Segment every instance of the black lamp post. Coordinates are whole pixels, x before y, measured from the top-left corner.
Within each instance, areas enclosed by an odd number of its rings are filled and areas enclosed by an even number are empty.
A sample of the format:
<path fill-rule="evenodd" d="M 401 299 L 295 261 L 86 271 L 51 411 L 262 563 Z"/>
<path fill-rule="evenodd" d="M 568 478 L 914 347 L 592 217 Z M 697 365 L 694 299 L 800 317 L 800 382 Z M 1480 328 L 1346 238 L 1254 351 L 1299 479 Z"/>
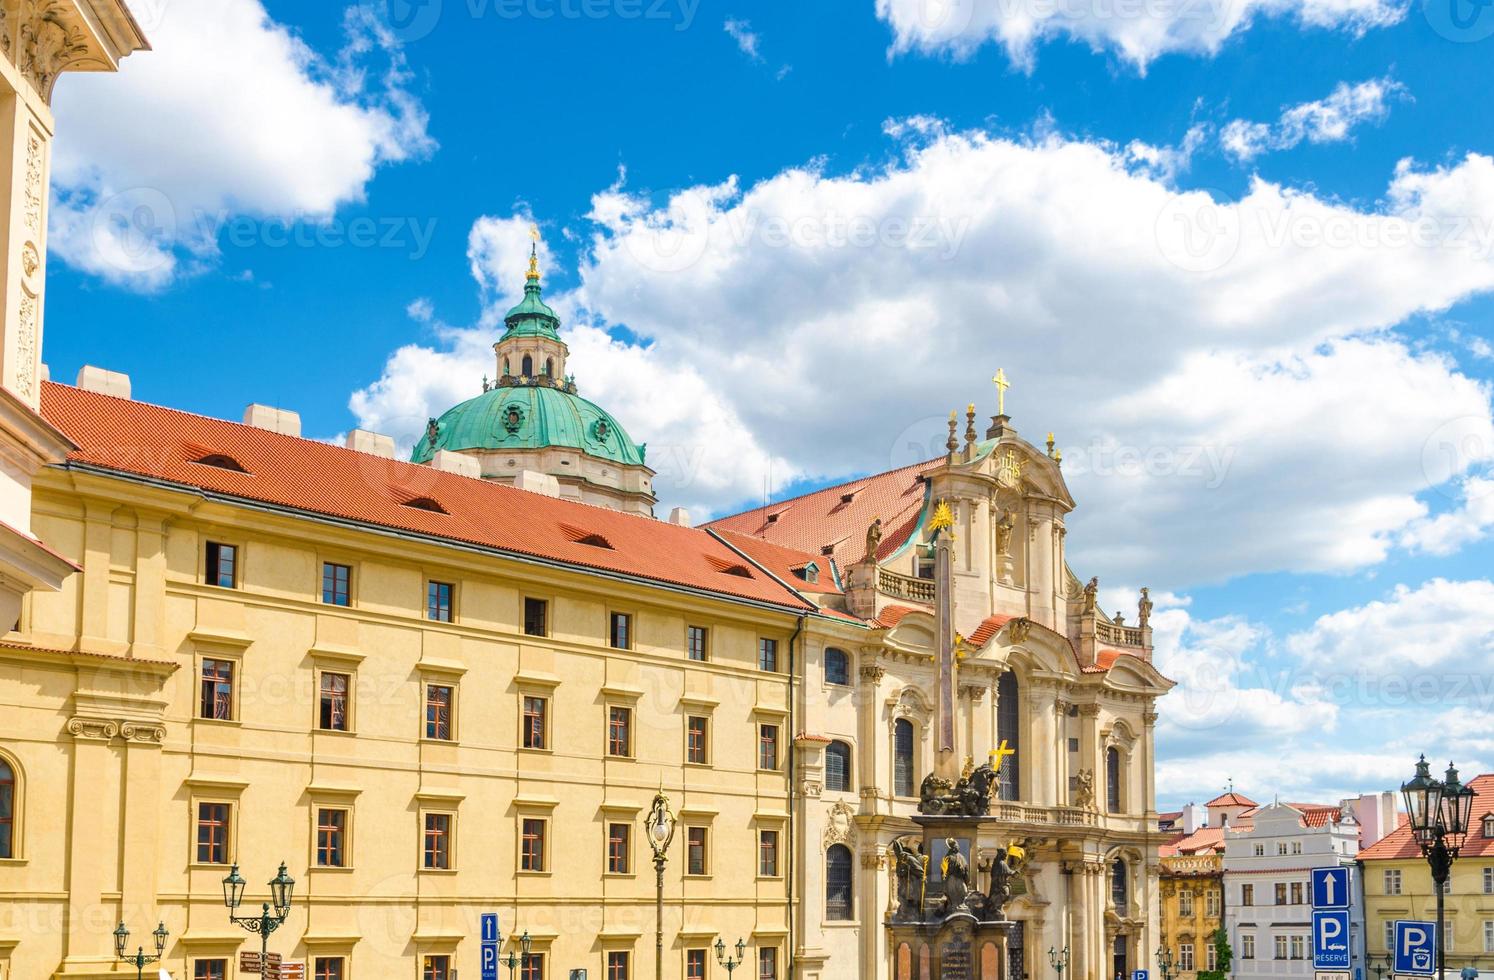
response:
<path fill-rule="evenodd" d="M 667 860 L 667 851 L 676 830 L 676 819 L 662 790 L 662 783 L 660 790 L 653 799 L 646 826 L 649 842 L 653 852 L 656 875 L 656 980 L 662 980 L 663 940 L 663 905 L 664 873 Z"/>
<path fill-rule="evenodd" d="M 1387 954 L 1380 962 L 1374 955 L 1367 955 L 1367 962 L 1368 968 L 1376 973 L 1376 980 L 1382 980 L 1386 973 L 1391 972 L 1389 955 Z"/>
<path fill-rule="evenodd" d="M 511 979 L 512 980 L 516 969 L 522 965 L 527 965 L 531 950 L 532 940 L 526 930 L 517 940 L 520 947 L 520 955 L 516 957 L 512 946 L 503 962 L 509 970 Z"/>
<path fill-rule="evenodd" d="M 286 865 L 282 862 L 276 875 L 268 884 L 272 902 L 262 904 L 262 915 L 241 917 L 235 914 L 242 901 L 246 881 L 238 874 L 237 864 L 233 865 L 229 875 L 222 880 L 225 905 L 230 913 L 230 921 L 250 932 L 261 936 L 260 980 L 270 977 L 267 946 L 269 936 L 285 922 L 290 910 L 295 882 L 287 873 Z"/>
<path fill-rule="evenodd" d="M 715 946 L 716 957 L 718 961 L 727 971 L 729 979 L 735 969 L 743 964 L 745 957 L 745 943 L 740 937 L 735 946 L 737 954 L 735 960 L 726 955 L 726 947 L 723 940 L 718 936 Z"/>
<path fill-rule="evenodd" d="M 113 934 L 116 953 L 118 959 L 137 967 L 137 980 L 142 980 L 144 966 L 161 960 L 167 943 L 168 933 L 162 921 L 152 935 L 156 951 L 154 955 L 144 954 L 143 947 L 137 947 L 137 952 L 131 955 L 126 952 L 130 934 L 122 920 Z"/>
<path fill-rule="evenodd" d="M 1461 783 L 1456 770 L 1450 763 L 1442 782 L 1432 778 L 1424 754 L 1417 762 L 1414 777 L 1401 787 L 1413 834 L 1430 868 L 1436 894 L 1436 954 L 1439 980 L 1445 980 L 1445 935 L 1444 892 L 1452 865 L 1465 841 L 1475 792 Z"/>
<path fill-rule="evenodd" d="M 1175 964 L 1169 947 L 1164 944 L 1158 947 L 1155 955 L 1159 972 L 1163 980 L 1172 980 L 1177 975 L 1174 969 Z"/>
<path fill-rule="evenodd" d="M 1068 966 L 1070 954 L 1069 947 L 1065 946 L 1060 950 L 1050 947 L 1048 954 L 1050 965 L 1056 972 L 1061 980 L 1064 971 Z"/>

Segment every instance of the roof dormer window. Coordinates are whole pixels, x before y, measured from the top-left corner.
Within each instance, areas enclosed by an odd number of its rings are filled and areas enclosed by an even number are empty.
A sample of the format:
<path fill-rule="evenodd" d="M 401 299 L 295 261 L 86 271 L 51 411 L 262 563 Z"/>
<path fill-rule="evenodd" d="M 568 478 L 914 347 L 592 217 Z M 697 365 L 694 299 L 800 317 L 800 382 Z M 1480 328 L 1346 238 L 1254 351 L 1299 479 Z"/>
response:
<path fill-rule="evenodd" d="M 249 472 L 244 466 L 231 456 L 221 453 L 208 453 L 190 461 L 197 464 L 245 474 Z"/>

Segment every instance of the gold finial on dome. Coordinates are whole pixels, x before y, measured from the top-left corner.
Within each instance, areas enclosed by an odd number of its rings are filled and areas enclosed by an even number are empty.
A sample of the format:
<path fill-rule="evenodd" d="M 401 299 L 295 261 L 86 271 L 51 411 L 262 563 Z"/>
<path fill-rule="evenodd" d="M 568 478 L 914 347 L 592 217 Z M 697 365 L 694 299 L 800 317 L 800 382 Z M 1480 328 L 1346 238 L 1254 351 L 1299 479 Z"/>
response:
<path fill-rule="evenodd" d="M 527 275 L 526 279 L 537 281 L 540 277 L 538 268 L 537 251 L 536 246 L 532 246 Z"/>

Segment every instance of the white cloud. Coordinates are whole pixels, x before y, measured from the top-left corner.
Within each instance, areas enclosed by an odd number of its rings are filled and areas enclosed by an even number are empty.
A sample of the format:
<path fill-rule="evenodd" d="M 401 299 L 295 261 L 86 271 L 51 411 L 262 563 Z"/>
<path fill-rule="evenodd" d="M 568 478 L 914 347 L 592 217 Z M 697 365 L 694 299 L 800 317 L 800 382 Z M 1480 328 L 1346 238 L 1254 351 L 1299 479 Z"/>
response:
<path fill-rule="evenodd" d="M 1207 138 L 1207 128 L 1201 125 L 1194 125 L 1187 131 L 1182 142 L 1176 146 L 1157 146 L 1140 141 L 1133 141 L 1126 146 L 1126 154 L 1129 159 L 1145 168 L 1163 182 L 1171 184 L 1179 174 L 1186 173 L 1191 165 L 1193 156 Z"/>
<path fill-rule="evenodd" d="M 1291 149 L 1305 141 L 1317 144 L 1346 141 L 1357 125 L 1382 122 L 1389 115 L 1389 100 L 1409 98 L 1403 85 L 1387 77 L 1353 84 L 1341 83 L 1325 98 L 1285 108 L 1275 125 L 1236 119 L 1222 129 L 1221 143 L 1227 154 L 1240 161 L 1248 161 L 1267 151 Z"/>
<path fill-rule="evenodd" d="M 51 249 L 69 264 L 131 289 L 153 290 L 215 263 L 223 221 L 236 218 L 326 221 L 343 204 L 360 201 L 379 167 L 428 154 L 433 148 L 423 108 L 407 87 L 409 79 L 396 41 L 357 6 L 346 14 L 347 45 L 334 59 L 322 56 L 269 16 L 259 0 L 198 0 L 173 6 L 151 31 L 154 50 L 127 58 L 117 76 L 70 75 L 59 87 L 56 102 L 59 135 L 55 151 Z"/>
<path fill-rule="evenodd" d="M 1286 649 L 1302 661 L 1304 669 L 1370 675 L 1385 681 L 1390 675 L 1446 677 L 1454 672 L 1488 677 L 1490 656 L 1494 651 L 1494 582 L 1484 580 L 1456 581 L 1436 578 L 1416 588 L 1398 584 L 1386 598 L 1322 616 L 1308 629 L 1286 639 Z"/>
<path fill-rule="evenodd" d="M 987 42 L 999 44 L 1012 62 L 1031 71 L 1039 44 L 1066 38 L 1082 42 L 1095 51 L 1113 52 L 1142 72 L 1156 58 L 1169 52 L 1214 55 L 1231 36 L 1246 29 L 1259 17 L 1290 19 L 1303 28 L 1334 29 L 1356 34 L 1397 23 L 1404 18 L 1408 5 L 1404 0 L 1229 0 L 1121 5 L 1103 0 L 1016 0 L 1000 3 L 983 0 L 876 0 L 876 14 L 893 28 L 893 54 L 916 51 L 967 58 Z"/>
<path fill-rule="evenodd" d="M 748 21 L 735 19 L 727 19 L 724 24 L 724 31 L 732 37 L 741 52 L 753 61 L 762 61 L 760 50 L 760 35 L 753 31 Z"/>
<path fill-rule="evenodd" d="M 835 177 L 806 166 L 744 188 L 733 179 L 681 189 L 656 205 L 618 185 L 596 195 L 591 218 L 598 224 L 577 298 L 593 314 L 659 344 L 659 356 L 701 372 L 763 442 L 810 474 L 837 475 L 900 463 L 910 441 L 937 453 L 949 401 L 982 392 L 996 363 L 1018 382 L 1007 404 L 1036 428 L 1057 430 L 1080 509 L 1073 518 L 1072 552 L 1085 569 L 1174 585 L 1264 570 L 1347 570 L 1382 561 L 1405 524 L 1428 513 L 1418 494 L 1465 471 L 1475 459 L 1427 460 L 1422 447 L 1455 418 L 1483 445 L 1494 446 L 1487 391 L 1444 357 L 1413 349 L 1386 329 L 1494 286 L 1494 262 L 1477 224 L 1494 218 L 1494 164 L 1477 154 L 1442 169 L 1397 168 L 1382 209 L 1361 209 L 1258 180 L 1238 202 L 1216 202 L 1199 192 L 1177 193 L 1125 151 L 1056 137 L 1031 142 L 943 132 L 926 120 L 923 136 L 897 165 Z M 761 478 L 737 487 L 737 502 L 760 493 Z M 1214 233 L 1224 247 L 1190 251 L 1190 234 L 1208 243 Z M 939 392 L 897 380 L 938 376 Z"/>

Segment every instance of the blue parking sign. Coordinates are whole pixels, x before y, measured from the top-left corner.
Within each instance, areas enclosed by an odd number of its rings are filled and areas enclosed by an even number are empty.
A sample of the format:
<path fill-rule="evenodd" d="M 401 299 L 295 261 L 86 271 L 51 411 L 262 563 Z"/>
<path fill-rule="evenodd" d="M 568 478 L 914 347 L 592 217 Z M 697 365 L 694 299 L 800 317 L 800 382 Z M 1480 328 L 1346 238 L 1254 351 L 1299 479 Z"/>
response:
<path fill-rule="evenodd" d="M 1345 909 L 1313 910 L 1312 917 L 1314 970 L 1348 970 L 1350 966 L 1350 935 L 1349 912 Z"/>
<path fill-rule="evenodd" d="M 499 959 L 498 958 L 498 944 L 485 942 L 480 947 L 480 968 L 482 980 L 497 980 Z"/>
<path fill-rule="evenodd" d="M 1311 883 L 1312 907 L 1316 909 L 1345 909 L 1349 907 L 1349 869 L 1344 866 L 1311 869 Z"/>
<path fill-rule="evenodd" d="M 1145 969 L 1139 969 L 1132 972 L 1131 976 L 1131 980 L 1148 980 L 1149 975 L 1149 971 Z"/>
<path fill-rule="evenodd" d="M 1435 923 L 1415 920 L 1396 920 L 1393 924 L 1393 969 L 1395 973 L 1429 975 L 1435 972 L 1435 958 L 1436 928 Z"/>

